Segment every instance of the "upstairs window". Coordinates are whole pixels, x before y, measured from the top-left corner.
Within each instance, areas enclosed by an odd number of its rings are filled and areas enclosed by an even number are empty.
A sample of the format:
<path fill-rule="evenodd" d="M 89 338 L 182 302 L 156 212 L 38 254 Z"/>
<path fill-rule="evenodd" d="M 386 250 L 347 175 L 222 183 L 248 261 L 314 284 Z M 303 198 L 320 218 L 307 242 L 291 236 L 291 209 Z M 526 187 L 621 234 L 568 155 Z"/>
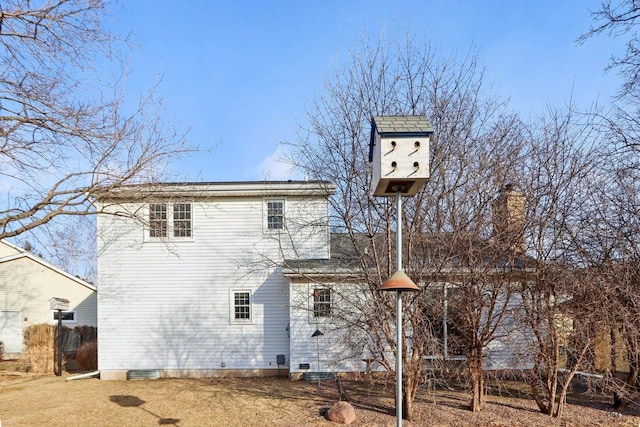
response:
<path fill-rule="evenodd" d="M 178 203 L 173 205 L 173 231 L 174 237 L 191 237 L 192 233 L 191 226 L 192 225 L 191 218 L 191 204 L 187 203 Z"/>
<path fill-rule="evenodd" d="M 167 204 L 149 204 L 149 237 L 156 238 L 162 238 L 167 237 L 167 230 L 168 226 L 167 215 Z"/>
<path fill-rule="evenodd" d="M 267 200 L 267 230 L 280 230 L 284 229 L 284 200 Z"/>
<path fill-rule="evenodd" d="M 314 318 L 325 317 L 329 317 L 331 314 L 331 289 L 327 288 L 316 288 L 313 292 L 313 314 Z"/>
<path fill-rule="evenodd" d="M 149 204 L 148 217 L 148 237 L 152 239 L 161 239 L 169 237 L 178 238 L 189 238 L 193 236 L 193 226 L 192 203 L 176 203 L 172 204 L 160 203 Z"/>

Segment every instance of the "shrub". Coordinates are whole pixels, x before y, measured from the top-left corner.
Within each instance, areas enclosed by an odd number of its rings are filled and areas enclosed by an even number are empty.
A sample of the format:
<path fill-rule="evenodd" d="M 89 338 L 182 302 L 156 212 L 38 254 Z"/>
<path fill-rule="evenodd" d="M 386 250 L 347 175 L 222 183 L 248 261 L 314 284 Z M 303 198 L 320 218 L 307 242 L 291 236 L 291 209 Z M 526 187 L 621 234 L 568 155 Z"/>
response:
<path fill-rule="evenodd" d="M 56 348 L 55 344 L 56 330 L 56 326 L 45 324 L 36 324 L 28 327 L 25 332 L 24 337 L 27 349 L 27 357 L 31 372 L 40 373 L 49 373 L 53 372 L 56 362 Z"/>
<path fill-rule="evenodd" d="M 0 360 L 3 360 L 4 358 L 5 353 L 4 348 L 4 344 L 1 340 L 0 342 Z"/>
<path fill-rule="evenodd" d="M 75 357 L 75 361 L 79 364 L 82 369 L 87 370 L 97 370 L 97 341 L 92 342 L 84 343 L 76 350 Z"/>
<path fill-rule="evenodd" d="M 83 344 L 92 342 L 97 340 L 97 328 L 92 326 L 82 325 L 81 326 L 77 326 L 73 329 L 73 333 L 77 335 L 79 340 L 79 344 L 78 347 Z"/>

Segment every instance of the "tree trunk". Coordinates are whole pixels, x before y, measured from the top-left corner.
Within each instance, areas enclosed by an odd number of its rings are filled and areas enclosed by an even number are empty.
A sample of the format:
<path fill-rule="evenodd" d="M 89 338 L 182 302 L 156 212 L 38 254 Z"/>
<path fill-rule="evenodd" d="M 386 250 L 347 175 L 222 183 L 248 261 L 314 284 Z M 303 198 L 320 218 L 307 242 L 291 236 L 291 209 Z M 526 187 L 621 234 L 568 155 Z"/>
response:
<path fill-rule="evenodd" d="M 417 380 L 410 375 L 406 377 L 404 386 L 403 387 L 403 400 L 402 402 L 403 410 L 402 414 L 404 419 L 408 420 L 412 420 L 413 410 L 413 403 L 417 389 Z"/>
<path fill-rule="evenodd" d="M 472 399 L 470 405 L 470 410 L 473 412 L 478 412 L 482 410 L 484 394 L 484 381 L 482 367 L 482 351 L 476 348 L 474 348 L 471 353 L 469 360 L 469 368 L 472 385 Z"/>
<path fill-rule="evenodd" d="M 403 393 L 403 409 L 402 418 L 406 420 L 411 421 L 412 419 L 412 414 L 413 402 L 409 399 L 408 399 L 406 395 L 408 393 L 404 392 Z"/>
<path fill-rule="evenodd" d="M 625 382 L 622 386 L 622 391 L 619 393 L 614 391 L 614 408 L 617 409 L 624 408 L 630 401 L 629 394 L 637 389 L 638 385 L 638 368 L 635 364 L 631 363 L 629 367 L 630 371 Z"/>

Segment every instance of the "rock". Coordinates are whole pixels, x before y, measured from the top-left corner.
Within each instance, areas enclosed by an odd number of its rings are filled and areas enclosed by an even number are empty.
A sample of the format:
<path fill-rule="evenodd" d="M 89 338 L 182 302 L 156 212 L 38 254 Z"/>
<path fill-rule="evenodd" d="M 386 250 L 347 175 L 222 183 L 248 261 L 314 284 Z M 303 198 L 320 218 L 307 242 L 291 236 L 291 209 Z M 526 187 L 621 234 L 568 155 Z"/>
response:
<path fill-rule="evenodd" d="M 353 407 L 350 403 L 343 401 L 339 401 L 332 406 L 327 412 L 325 416 L 327 420 L 338 423 L 348 425 L 354 422 L 356 419 L 355 409 Z"/>

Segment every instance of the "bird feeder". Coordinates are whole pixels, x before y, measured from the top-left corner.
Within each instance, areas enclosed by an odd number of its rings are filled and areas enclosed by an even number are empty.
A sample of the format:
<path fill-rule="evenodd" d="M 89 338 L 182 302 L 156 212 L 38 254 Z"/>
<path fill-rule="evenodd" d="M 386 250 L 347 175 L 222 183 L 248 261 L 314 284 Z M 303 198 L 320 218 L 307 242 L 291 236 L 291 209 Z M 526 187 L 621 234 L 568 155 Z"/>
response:
<path fill-rule="evenodd" d="M 433 129 L 429 121 L 424 116 L 373 116 L 371 123 L 371 134 L 369 148 L 369 162 L 372 163 L 373 173 L 371 189 L 374 196 L 395 196 L 398 191 L 404 196 L 413 196 L 429 178 L 429 150 L 430 138 L 433 133 Z"/>

